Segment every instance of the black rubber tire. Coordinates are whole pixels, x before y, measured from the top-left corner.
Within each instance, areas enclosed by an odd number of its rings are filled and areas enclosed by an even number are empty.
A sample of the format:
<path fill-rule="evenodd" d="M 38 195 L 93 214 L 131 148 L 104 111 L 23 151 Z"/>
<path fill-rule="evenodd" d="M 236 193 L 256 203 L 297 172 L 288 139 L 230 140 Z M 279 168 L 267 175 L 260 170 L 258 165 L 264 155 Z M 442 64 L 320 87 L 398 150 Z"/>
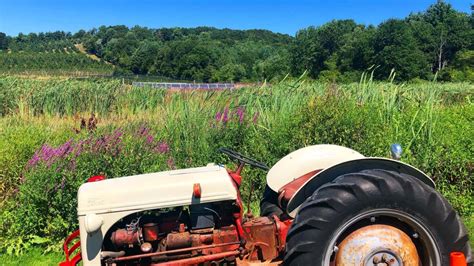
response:
<path fill-rule="evenodd" d="M 288 233 L 284 265 L 322 265 L 329 243 L 338 229 L 357 215 L 372 209 L 389 209 L 403 212 L 413 217 L 429 231 L 435 241 L 441 256 L 442 265 L 449 265 L 449 254 L 453 251 L 462 251 L 467 257 L 468 265 L 474 265 L 473 261 L 466 228 L 453 208 L 441 194 L 412 176 L 384 170 L 373 169 L 355 173 L 346 174 L 339 177 L 332 182 L 321 187 L 302 204 Z"/>
<path fill-rule="evenodd" d="M 274 215 L 278 216 L 279 217 L 284 213 L 282 209 L 278 206 L 278 196 L 277 192 L 273 191 L 267 184 L 266 186 L 263 194 L 263 198 L 260 202 L 260 216 L 265 216 L 270 217 Z"/>

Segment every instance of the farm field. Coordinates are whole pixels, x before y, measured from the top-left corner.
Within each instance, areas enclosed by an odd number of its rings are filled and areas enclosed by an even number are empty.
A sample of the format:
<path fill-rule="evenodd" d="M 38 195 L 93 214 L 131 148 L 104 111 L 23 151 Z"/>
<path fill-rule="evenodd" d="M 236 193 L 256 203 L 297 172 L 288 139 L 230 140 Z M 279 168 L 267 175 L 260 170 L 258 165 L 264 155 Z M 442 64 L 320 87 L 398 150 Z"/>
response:
<path fill-rule="evenodd" d="M 300 265 L 404 264 L 443 265 L 454 264 L 451 259 L 464 253 L 468 265 L 474 266 L 474 98 L 474 5 L 466 1 L 446 0 L 415 1 L 402 5 L 380 1 L 359 1 L 356 6 L 335 1 L 264 1 L 186 1 L 123 1 L 115 5 L 103 0 L 80 5 L 67 1 L 31 1 L 27 5 L 13 1 L 2 3 L 0 21 L 0 265 L 56 265 L 64 259 L 62 249 L 65 238 L 78 229 L 78 211 L 84 248 L 82 264 L 163 263 L 185 264 L 205 261 L 214 264 L 267 262 Z M 240 168 L 232 173 L 238 157 L 250 157 L 270 167 L 268 184 L 266 166 L 249 161 L 239 179 Z M 398 158 L 402 163 L 372 158 L 350 161 L 361 156 L 343 148 L 318 144 L 334 144 L 350 148 L 368 157 Z M 124 178 L 89 184 L 78 194 L 78 188 L 88 180 Z M 136 177 L 132 176 L 177 169 L 187 170 Z M 430 181 L 412 165 L 433 179 L 436 191 L 432 190 Z M 212 162 L 228 168 L 216 172 Z M 333 157 L 344 162 L 330 166 Z M 301 186 L 315 172 L 318 177 Z M 395 149 L 403 148 L 400 159 Z M 244 155 L 235 157 L 229 149 Z M 295 182 L 280 182 L 284 177 Z"/>
<path fill-rule="evenodd" d="M 397 141 L 404 147 L 403 161 L 418 167 L 434 178 L 439 189 L 463 217 L 472 233 L 474 229 L 474 188 L 473 184 L 474 124 L 474 85 L 467 83 L 407 83 L 375 82 L 367 75 L 363 75 L 359 83 L 341 84 L 315 82 L 303 77 L 255 87 L 220 91 L 169 92 L 163 89 L 137 88 L 122 84 L 119 80 L 81 80 L 58 78 L 42 80 L 4 76 L 0 78 L 0 186 L 1 192 L 0 237 L 1 261 L 14 263 L 18 258 L 6 254 L 24 254 L 30 249 L 46 265 L 61 258 L 57 253 L 65 236 L 76 228 L 76 190 L 91 175 L 105 174 L 108 178 L 180 168 L 199 166 L 212 162 L 232 164 L 216 151 L 220 147 L 229 147 L 271 165 L 291 151 L 304 146 L 321 143 L 332 143 L 350 147 L 367 156 L 389 156 L 389 145 Z M 258 196 L 264 188 L 265 172 L 246 168 L 243 199 L 247 199 L 251 182 L 256 188 L 251 208 L 258 213 Z M 19 259 L 28 264 L 28 256 L 22 255 Z M 51 252 L 46 256 L 41 255 L 44 250 Z"/>
<path fill-rule="evenodd" d="M 41 77 L 45 78 L 52 75 L 57 76 L 69 77 L 74 76 L 86 76 L 111 75 L 113 71 L 113 66 L 92 59 L 81 53 L 73 51 L 65 52 L 31 52 L 27 51 L 17 52 L 6 52 L 0 51 L 0 73 L 12 75 L 13 74 L 17 75 Z"/>

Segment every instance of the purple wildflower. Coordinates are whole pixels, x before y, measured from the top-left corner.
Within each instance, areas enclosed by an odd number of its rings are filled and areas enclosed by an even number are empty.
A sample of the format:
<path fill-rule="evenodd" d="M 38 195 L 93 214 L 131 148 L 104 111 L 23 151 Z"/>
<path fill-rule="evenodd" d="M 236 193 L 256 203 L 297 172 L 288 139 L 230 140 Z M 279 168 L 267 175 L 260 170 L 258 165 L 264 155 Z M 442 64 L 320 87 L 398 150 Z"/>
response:
<path fill-rule="evenodd" d="M 154 152 L 163 153 L 168 153 L 170 151 L 170 147 L 169 146 L 166 142 L 162 141 L 163 142 L 159 142 L 157 146 L 156 146 L 154 150 L 156 151 Z"/>
<path fill-rule="evenodd" d="M 112 134 L 112 135 L 107 136 L 106 140 L 104 144 L 105 144 L 104 146 L 110 150 L 114 150 L 122 141 L 122 137 L 123 133 L 121 129 L 116 129 Z"/>
<path fill-rule="evenodd" d="M 148 135 L 149 131 L 149 128 L 144 125 L 142 125 L 139 129 L 137 133 L 138 133 L 138 136 L 143 136 Z"/>
<path fill-rule="evenodd" d="M 120 139 L 122 137 L 123 133 L 121 129 L 118 129 L 114 131 L 113 134 L 112 138 L 115 140 Z"/>
<path fill-rule="evenodd" d="M 245 110 L 244 108 L 239 106 L 235 112 L 235 113 L 238 117 L 239 121 L 239 124 L 242 124 L 244 122 L 244 118 Z"/>
<path fill-rule="evenodd" d="M 28 161 L 27 168 L 32 168 L 36 166 L 39 162 L 41 159 L 39 155 L 39 151 L 36 151 L 30 160 Z"/>
<path fill-rule="evenodd" d="M 82 140 L 81 140 L 75 145 L 74 156 L 75 157 L 76 157 L 80 156 L 82 152 L 84 147 L 84 143 L 86 143 Z"/>
<path fill-rule="evenodd" d="M 216 121 L 216 122 L 220 122 L 222 118 L 222 113 L 221 112 L 217 112 L 215 117 Z"/>
<path fill-rule="evenodd" d="M 101 151 L 104 147 L 105 141 L 104 137 L 100 137 L 100 138 L 96 140 L 94 145 L 92 147 L 92 152 L 96 153 Z"/>
<path fill-rule="evenodd" d="M 169 157 L 167 161 L 168 168 L 171 169 L 176 169 L 175 162 L 173 157 Z"/>
<path fill-rule="evenodd" d="M 46 144 L 44 144 L 41 149 L 41 156 L 42 160 L 46 162 L 50 161 L 50 160 L 55 154 L 54 148 L 53 148 Z"/>
<path fill-rule="evenodd" d="M 223 123 L 227 123 L 229 119 L 229 115 L 228 117 L 229 112 L 229 108 L 227 106 L 224 110 L 222 121 Z"/>
<path fill-rule="evenodd" d="M 147 135 L 146 138 L 146 143 L 149 144 L 153 143 L 154 139 L 155 138 L 151 135 Z"/>
<path fill-rule="evenodd" d="M 66 156 L 72 151 L 73 147 L 73 143 L 72 139 L 70 139 L 58 148 L 54 150 L 54 153 L 56 157 L 64 157 Z"/>

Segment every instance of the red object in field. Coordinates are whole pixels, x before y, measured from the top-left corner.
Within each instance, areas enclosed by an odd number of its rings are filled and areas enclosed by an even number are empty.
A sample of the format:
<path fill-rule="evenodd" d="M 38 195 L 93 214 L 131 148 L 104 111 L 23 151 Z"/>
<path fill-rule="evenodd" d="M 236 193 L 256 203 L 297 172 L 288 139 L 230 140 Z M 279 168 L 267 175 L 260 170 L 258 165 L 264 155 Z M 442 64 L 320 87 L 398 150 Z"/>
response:
<path fill-rule="evenodd" d="M 77 230 L 67 237 L 64 243 L 63 248 L 65 254 L 66 260 L 66 261 L 60 263 L 59 265 L 62 266 L 75 266 L 82 258 L 80 250 L 80 241 L 78 241 L 69 248 L 69 244 L 71 244 L 73 240 L 79 237 L 79 230 Z M 71 256 L 77 249 L 77 253 L 71 258 Z"/>
<path fill-rule="evenodd" d="M 86 181 L 89 182 L 93 182 L 105 180 L 107 178 L 103 175 L 96 175 L 91 177 Z"/>
<path fill-rule="evenodd" d="M 466 258 L 462 252 L 451 252 L 450 255 L 450 266 L 467 266 Z"/>
<path fill-rule="evenodd" d="M 193 186 L 193 196 L 196 198 L 201 198 L 201 187 L 199 183 L 195 183 Z"/>

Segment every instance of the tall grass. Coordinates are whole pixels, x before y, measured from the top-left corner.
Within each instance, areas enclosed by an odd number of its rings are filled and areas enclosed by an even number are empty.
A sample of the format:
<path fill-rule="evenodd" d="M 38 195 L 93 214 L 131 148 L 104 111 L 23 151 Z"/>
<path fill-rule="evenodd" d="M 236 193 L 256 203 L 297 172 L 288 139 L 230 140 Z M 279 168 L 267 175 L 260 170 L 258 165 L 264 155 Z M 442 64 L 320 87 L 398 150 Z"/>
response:
<path fill-rule="evenodd" d="M 75 190 L 89 176 L 102 172 L 110 178 L 125 175 L 204 165 L 209 162 L 230 163 L 225 157 L 216 153 L 218 148 L 224 146 L 236 149 L 270 165 L 291 151 L 304 146 L 320 143 L 332 143 L 351 147 L 368 156 L 388 156 L 388 146 L 395 141 L 401 143 L 405 150 L 403 160 L 422 169 L 435 179 L 439 188 L 463 216 L 474 213 L 472 194 L 474 117 L 474 106 L 471 101 L 474 92 L 471 84 L 441 84 L 437 83 L 397 84 L 390 82 L 375 82 L 368 76 L 353 84 L 333 84 L 308 81 L 304 75 L 297 79 L 287 79 L 277 84 L 223 91 L 170 92 L 151 88 L 136 88 L 122 84 L 118 81 L 52 79 L 44 81 L 8 77 L 0 78 L 0 187 L 3 201 L 0 206 L 4 210 L 0 216 L 0 242 L 22 249 L 22 244 L 41 240 L 43 244 L 52 245 L 75 227 Z M 102 150 L 91 147 L 78 157 L 60 156 L 50 164 L 42 164 L 29 169 L 28 164 L 43 147 L 57 151 L 69 143 L 117 139 L 120 145 L 112 149 L 108 146 Z M 244 198 L 248 196 L 250 183 L 254 183 L 257 193 L 263 189 L 266 175 L 258 170 L 245 169 Z M 92 112 L 98 116 L 97 130 L 78 130 L 81 117 L 87 118 Z M 156 150 L 163 142 L 170 147 L 165 153 Z"/>

